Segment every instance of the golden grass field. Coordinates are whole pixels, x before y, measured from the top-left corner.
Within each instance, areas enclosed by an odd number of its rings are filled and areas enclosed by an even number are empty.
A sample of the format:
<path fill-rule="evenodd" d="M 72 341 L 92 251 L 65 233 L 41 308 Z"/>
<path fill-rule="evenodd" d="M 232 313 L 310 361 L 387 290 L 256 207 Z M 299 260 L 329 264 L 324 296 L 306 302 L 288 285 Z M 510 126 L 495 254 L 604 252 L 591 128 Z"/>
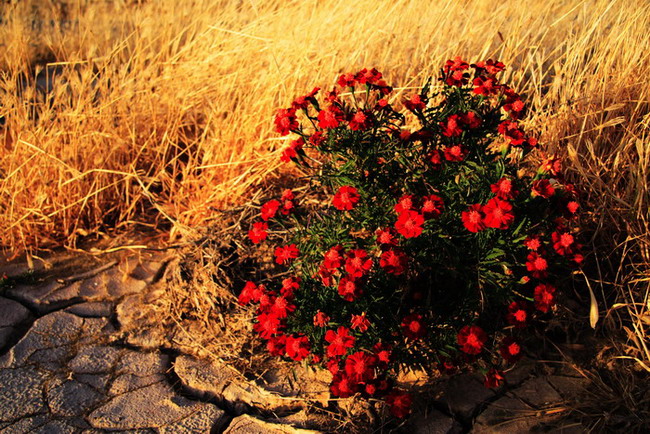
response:
<path fill-rule="evenodd" d="M 376 66 L 396 88 L 395 101 L 414 91 L 449 58 L 459 55 L 470 61 L 496 57 L 509 67 L 503 79 L 524 95 L 531 109 L 527 129 L 538 132 L 543 145 L 566 158 L 566 168 L 583 193 L 588 260 L 593 266 L 587 281 L 600 305 L 600 319 L 616 342 L 615 356 L 629 358 L 631 368 L 650 371 L 650 289 L 649 182 L 650 160 L 650 4 L 643 1 L 615 0 L 506 0 L 502 1 L 424 0 L 291 1 L 125 0 L 31 0 L 2 2 L 0 32 L 0 113 L 5 119 L 0 146 L 0 244 L 9 252 L 75 245 L 81 236 L 114 230 L 157 228 L 182 233 L 206 225 L 218 217 L 214 211 L 251 200 L 257 186 L 279 167 L 279 152 L 284 141 L 273 132 L 273 112 L 314 86 L 331 87 L 340 73 Z M 51 91 L 44 94 L 35 82 L 48 74 Z"/>

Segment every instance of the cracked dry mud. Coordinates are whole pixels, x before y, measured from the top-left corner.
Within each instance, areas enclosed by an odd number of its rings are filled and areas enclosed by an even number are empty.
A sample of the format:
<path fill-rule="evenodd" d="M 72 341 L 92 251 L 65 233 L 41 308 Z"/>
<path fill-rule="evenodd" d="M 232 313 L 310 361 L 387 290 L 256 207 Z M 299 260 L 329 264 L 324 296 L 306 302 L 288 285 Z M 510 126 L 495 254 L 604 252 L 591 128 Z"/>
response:
<path fill-rule="evenodd" d="M 157 254 L 146 257 L 124 257 L 74 276 L 51 273 L 45 278 L 7 288 L 0 292 L 0 433 L 92 433 L 96 432 L 171 433 L 313 433 L 315 427 L 327 432 L 328 422 L 309 412 L 307 402 L 296 398 L 281 380 L 266 388 L 246 379 L 232 367 L 219 362 L 197 359 L 174 348 L 138 347 L 123 338 L 118 312 L 128 310 L 130 298 L 155 284 L 167 264 L 164 255 Z M 453 377 L 416 401 L 413 414 L 402 428 L 413 433 L 501 432 L 506 433 L 545 431 L 583 432 L 579 425 L 558 426 L 556 422 L 566 401 L 579 394 L 585 386 L 584 380 L 570 375 L 535 375 L 531 364 L 525 363 L 509 374 L 509 387 L 494 391 L 486 389 L 474 375 L 462 375 Z M 310 400 L 326 408 L 328 396 L 326 383 L 314 380 Z M 1 271 L 16 276 L 26 268 L 14 265 Z"/>

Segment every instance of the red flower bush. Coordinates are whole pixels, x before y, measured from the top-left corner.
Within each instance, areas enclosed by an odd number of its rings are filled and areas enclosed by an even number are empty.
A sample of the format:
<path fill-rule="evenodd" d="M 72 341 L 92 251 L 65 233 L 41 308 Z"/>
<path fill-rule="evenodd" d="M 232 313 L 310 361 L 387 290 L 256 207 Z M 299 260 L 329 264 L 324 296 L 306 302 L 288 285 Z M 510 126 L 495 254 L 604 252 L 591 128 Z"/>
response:
<path fill-rule="evenodd" d="M 257 304 L 254 328 L 271 354 L 317 365 L 332 372 L 331 393 L 337 397 L 361 396 L 385 399 L 393 416 L 404 417 L 410 413 L 411 395 L 392 386 L 394 377 L 405 367 L 424 366 L 447 373 L 477 368 L 486 373 L 485 386 L 498 387 L 504 380 L 502 368 L 517 361 L 525 351 L 526 331 L 555 310 L 562 278 L 583 261 L 578 231 L 579 203 L 576 188 L 564 179 L 559 158 L 541 155 L 537 141 L 523 129 L 526 106 L 521 96 L 497 77 L 506 67 L 494 59 L 471 64 L 457 57 L 445 63 L 437 84 L 430 81 L 418 92 L 403 99 L 403 112 L 391 95 L 392 89 L 375 68 L 339 76 L 338 87 L 319 95 L 319 87 L 295 99 L 289 107 L 278 111 L 273 124 L 280 135 L 293 134 L 280 154 L 280 160 L 300 166 L 311 189 L 300 203 L 291 189 L 261 205 L 259 220 L 247 227 L 251 244 L 270 243 L 275 263 L 282 266 L 282 283 L 246 283 L 238 298 L 240 305 Z"/>

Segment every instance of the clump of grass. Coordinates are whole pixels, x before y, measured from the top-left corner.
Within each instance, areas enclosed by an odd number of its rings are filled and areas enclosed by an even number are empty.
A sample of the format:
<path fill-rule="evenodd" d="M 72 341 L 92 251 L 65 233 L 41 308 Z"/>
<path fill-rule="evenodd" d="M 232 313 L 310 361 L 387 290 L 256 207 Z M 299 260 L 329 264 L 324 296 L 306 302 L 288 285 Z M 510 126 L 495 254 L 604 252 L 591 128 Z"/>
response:
<path fill-rule="evenodd" d="M 277 168 L 279 143 L 272 133 L 273 110 L 314 83 L 329 84 L 341 72 L 372 66 L 383 70 L 391 83 L 400 83 L 402 93 L 421 85 L 445 59 L 458 55 L 471 59 L 495 57 L 512 67 L 505 79 L 526 96 L 532 112 L 526 128 L 541 131 L 541 141 L 567 160 L 570 173 L 581 188 L 592 228 L 588 261 L 598 265 L 589 280 L 601 310 L 600 326 L 629 332 L 616 341 L 619 356 L 629 357 L 638 369 L 650 371 L 650 349 L 647 337 L 650 325 L 650 237 L 648 233 L 650 97 L 647 82 L 650 65 L 650 4 L 620 0 L 571 1 L 547 0 L 488 2 L 371 1 L 228 1 L 46 2 L 29 0 L 2 5 L 0 31 L 0 115 L 4 117 L 0 147 L 0 243 L 4 249 L 15 251 L 74 244 L 83 236 L 114 229 L 153 227 L 182 234 L 220 218 L 213 211 L 250 200 L 255 187 Z"/>

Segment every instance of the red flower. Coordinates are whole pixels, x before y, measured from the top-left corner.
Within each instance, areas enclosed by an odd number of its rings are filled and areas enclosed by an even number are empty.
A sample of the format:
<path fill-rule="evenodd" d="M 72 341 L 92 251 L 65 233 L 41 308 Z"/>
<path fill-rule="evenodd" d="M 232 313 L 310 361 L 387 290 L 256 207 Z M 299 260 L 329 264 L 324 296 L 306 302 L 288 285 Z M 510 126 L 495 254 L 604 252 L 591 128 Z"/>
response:
<path fill-rule="evenodd" d="M 445 81 L 447 85 L 452 86 L 459 86 L 459 87 L 468 83 L 468 79 L 469 75 L 460 71 L 454 71 L 449 75 Z"/>
<path fill-rule="evenodd" d="M 575 201 L 571 201 L 567 203 L 567 209 L 571 214 L 575 214 L 577 211 L 579 207 L 579 203 Z"/>
<path fill-rule="evenodd" d="M 377 243 L 383 246 L 395 246 L 399 243 L 396 238 L 396 231 L 392 228 L 385 228 L 381 229 L 378 229 L 376 232 Z"/>
<path fill-rule="evenodd" d="M 278 109 L 274 122 L 276 127 L 276 131 L 283 136 L 289 134 L 291 130 L 297 130 L 299 126 L 295 113 L 297 111 L 293 108 L 288 109 Z"/>
<path fill-rule="evenodd" d="M 341 373 L 339 373 L 333 377 L 331 388 L 332 395 L 342 398 L 346 398 L 351 396 L 357 393 L 359 387 L 358 383 L 354 382 L 349 378 Z"/>
<path fill-rule="evenodd" d="M 464 160 L 468 153 L 468 151 L 466 147 L 462 145 L 455 145 L 449 146 L 444 148 L 443 153 L 444 151 L 444 156 L 447 161 L 455 162 L 459 162 Z"/>
<path fill-rule="evenodd" d="M 333 270 L 337 269 L 341 267 L 343 263 L 343 246 L 337 245 L 331 248 L 324 254 L 324 258 L 323 267 L 327 269 Z"/>
<path fill-rule="evenodd" d="M 490 78 L 476 77 L 473 81 L 474 89 L 474 93 L 480 95 L 487 95 L 485 96 L 496 94 L 499 90 L 499 86 L 496 80 Z"/>
<path fill-rule="evenodd" d="M 533 182 L 532 190 L 531 193 L 533 197 L 538 196 L 545 198 L 549 198 L 554 195 L 555 189 L 548 179 L 542 179 Z"/>
<path fill-rule="evenodd" d="M 411 411 L 412 399 L 411 395 L 401 390 L 395 389 L 387 395 L 386 402 L 389 406 L 390 411 L 392 415 L 398 418 L 404 418 L 409 415 Z"/>
<path fill-rule="evenodd" d="M 286 342 L 285 347 L 287 356 L 291 358 L 295 361 L 299 361 L 305 359 L 309 354 L 310 346 L 308 337 L 304 336 L 300 336 L 296 337 L 292 336 L 286 337 Z"/>
<path fill-rule="evenodd" d="M 327 102 L 332 103 L 336 103 L 340 102 L 339 95 L 339 91 L 335 88 L 333 88 L 330 92 L 326 93 L 324 99 Z"/>
<path fill-rule="evenodd" d="M 270 312 L 275 315 L 279 318 L 282 319 L 287 317 L 289 312 L 293 312 L 296 308 L 296 306 L 290 303 L 285 297 L 281 296 L 279 297 L 275 297 L 272 304 L 270 308 Z"/>
<path fill-rule="evenodd" d="M 438 170 L 441 168 L 442 164 L 442 155 L 440 151 L 438 150 L 434 150 L 429 154 L 428 158 L 432 165 L 434 170 Z"/>
<path fill-rule="evenodd" d="M 334 285 L 333 273 L 330 269 L 326 268 L 322 265 L 321 265 L 317 274 L 319 278 L 324 286 L 330 287 Z"/>
<path fill-rule="evenodd" d="M 494 184 L 490 186 L 492 192 L 499 198 L 505 200 L 510 200 L 514 198 L 518 193 L 514 188 L 510 179 L 505 177 L 500 179 Z"/>
<path fill-rule="evenodd" d="M 364 68 L 355 75 L 355 78 L 359 84 L 374 84 L 376 83 L 379 84 L 381 80 L 383 75 L 377 69 L 373 68 L 370 70 L 366 69 L 368 68 Z"/>
<path fill-rule="evenodd" d="M 356 83 L 355 76 L 356 75 L 349 73 L 345 73 L 347 74 L 342 74 L 339 78 L 337 84 L 341 87 L 354 87 Z"/>
<path fill-rule="evenodd" d="M 404 101 L 404 105 L 409 111 L 413 112 L 418 111 L 422 111 L 426 109 L 426 105 L 422 100 L 420 95 L 418 94 L 413 94 L 409 100 Z"/>
<path fill-rule="evenodd" d="M 374 369 L 377 361 L 376 356 L 367 353 L 363 351 L 359 351 L 347 357 L 345 364 L 345 372 L 352 381 L 359 383 L 370 381 L 375 378 Z"/>
<path fill-rule="evenodd" d="M 340 359 L 338 358 L 332 358 L 327 362 L 326 366 L 327 370 L 334 376 L 336 376 L 340 371 Z"/>
<path fill-rule="evenodd" d="M 357 315 L 353 314 L 351 320 L 351 329 L 356 330 L 363 332 L 367 331 L 370 325 L 370 321 L 366 318 L 366 314 L 364 311 L 361 315 Z"/>
<path fill-rule="evenodd" d="M 576 247 L 574 236 L 567 232 L 561 232 L 554 231 L 551 235 L 554 249 L 558 254 L 566 256 L 573 254 Z"/>
<path fill-rule="evenodd" d="M 298 257 L 299 255 L 299 251 L 295 244 L 285 246 L 277 247 L 274 253 L 276 258 L 275 262 L 280 265 L 285 264 Z"/>
<path fill-rule="evenodd" d="M 413 197 L 412 195 L 404 195 L 399 199 L 397 203 L 394 207 L 395 213 L 399 214 L 405 211 L 411 210 L 414 208 Z"/>
<path fill-rule="evenodd" d="M 328 109 L 322 110 L 318 113 L 318 126 L 325 129 L 338 127 L 343 119 L 343 112 L 335 105 L 330 105 Z"/>
<path fill-rule="evenodd" d="M 295 195 L 291 189 L 285 189 L 282 194 L 281 199 L 283 201 L 291 201 L 295 199 Z"/>
<path fill-rule="evenodd" d="M 457 341 L 460 347 L 461 351 L 465 352 L 466 354 L 475 355 L 479 354 L 482 350 L 484 345 L 487 340 L 487 335 L 480 327 L 472 325 L 473 326 L 464 326 L 459 332 L 457 336 Z"/>
<path fill-rule="evenodd" d="M 460 119 L 461 123 L 471 129 L 475 129 L 481 126 L 482 121 L 480 117 L 475 112 L 471 111 L 460 115 Z"/>
<path fill-rule="evenodd" d="M 300 279 L 294 276 L 283 279 L 282 284 L 280 291 L 281 295 L 290 300 L 294 295 L 294 291 L 300 287 Z"/>
<path fill-rule="evenodd" d="M 280 206 L 280 202 L 274 199 L 265 203 L 261 208 L 261 218 L 266 221 L 275 217 Z"/>
<path fill-rule="evenodd" d="M 333 196 L 333 206 L 339 210 L 349 210 L 353 209 L 355 205 L 359 202 L 360 196 L 357 189 L 351 186 L 343 186 L 338 189 L 337 193 Z"/>
<path fill-rule="evenodd" d="M 263 285 L 258 286 L 254 282 L 248 281 L 245 285 L 243 289 L 238 298 L 239 304 L 244 305 L 249 304 L 251 301 L 255 302 L 259 302 L 260 298 L 264 292 L 265 288 Z"/>
<path fill-rule="evenodd" d="M 486 61 L 481 61 L 471 66 L 478 70 L 476 71 L 482 73 L 484 72 L 490 75 L 494 75 L 504 70 L 505 66 L 502 62 L 489 59 Z"/>
<path fill-rule="evenodd" d="M 514 220 L 514 214 L 512 214 L 512 206 L 510 203 L 495 197 L 488 201 L 488 202 L 482 209 L 484 216 L 484 222 L 487 227 L 498 229 L 507 229 Z"/>
<path fill-rule="evenodd" d="M 362 290 L 359 283 L 351 278 L 347 276 L 340 279 L 338 286 L 338 293 L 347 301 L 353 301 L 362 294 Z"/>
<path fill-rule="evenodd" d="M 509 121 L 507 120 L 500 123 L 498 127 L 498 132 L 511 142 L 509 143 L 514 146 L 519 146 L 523 144 L 526 140 L 524 133 L 520 130 L 517 122 Z"/>
<path fill-rule="evenodd" d="M 395 225 L 396 231 L 406 238 L 411 238 L 418 237 L 423 231 L 422 225 L 424 224 L 424 217 L 417 212 L 413 211 L 405 211 L 400 213 Z"/>
<path fill-rule="evenodd" d="M 529 317 L 529 307 L 527 301 L 513 301 L 508 307 L 508 311 L 506 315 L 506 321 L 511 325 L 517 328 L 523 328 L 527 325 Z"/>
<path fill-rule="evenodd" d="M 449 117 L 446 121 L 439 124 L 442 129 L 442 134 L 446 137 L 457 137 L 462 134 L 462 130 L 459 125 L 460 117 L 455 114 Z"/>
<path fill-rule="evenodd" d="M 528 249 L 533 251 L 537 251 L 541 248 L 541 243 L 538 235 L 535 236 L 529 236 L 525 239 L 524 244 Z"/>
<path fill-rule="evenodd" d="M 284 326 L 281 322 L 279 318 L 275 315 L 271 313 L 261 313 L 258 317 L 258 322 L 254 326 L 254 330 L 259 333 L 260 336 L 265 339 L 269 339 L 272 335 L 278 333 Z"/>
<path fill-rule="evenodd" d="M 327 139 L 325 135 L 322 131 L 316 131 L 310 136 L 308 140 L 310 144 L 317 148 L 321 146 L 326 140 Z"/>
<path fill-rule="evenodd" d="M 270 354 L 274 356 L 284 356 L 286 353 L 285 345 L 286 343 L 286 336 L 283 334 L 276 336 L 271 336 L 267 342 L 267 349 Z"/>
<path fill-rule="evenodd" d="M 388 345 L 381 342 L 377 342 L 373 347 L 373 352 L 377 355 L 378 363 L 384 367 L 390 362 L 391 356 L 391 347 Z"/>
<path fill-rule="evenodd" d="M 520 119 L 522 116 L 525 109 L 525 105 L 521 99 L 516 99 L 510 103 L 506 103 L 503 107 L 506 112 L 509 112 L 510 117 L 513 119 Z"/>
<path fill-rule="evenodd" d="M 556 288 L 551 285 L 547 284 L 539 284 L 534 290 L 534 294 L 535 306 L 538 310 L 546 314 L 555 303 L 555 296 Z"/>
<path fill-rule="evenodd" d="M 459 71 L 468 69 L 470 65 L 466 62 L 459 56 L 458 56 L 453 59 L 447 60 L 444 66 L 444 72 Z"/>
<path fill-rule="evenodd" d="M 463 224 L 468 231 L 475 233 L 485 229 L 484 216 L 482 211 L 483 207 L 479 204 L 474 204 L 469 207 L 468 210 L 461 213 L 461 217 Z"/>
<path fill-rule="evenodd" d="M 248 236 L 254 244 L 259 243 L 267 238 L 268 234 L 266 231 L 268 230 L 268 224 L 264 222 L 257 222 L 253 224 L 252 229 L 248 231 Z"/>
<path fill-rule="evenodd" d="M 325 335 L 325 339 L 329 344 L 327 347 L 327 356 L 331 358 L 345 355 L 348 348 L 352 348 L 355 342 L 355 338 L 349 335 L 349 329 L 343 326 L 340 326 L 335 333 L 333 330 L 328 330 Z"/>
<path fill-rule="evenodd" d="M 403 334 L 409 339 L 416 340 L 422 337 L 426 334 L 426 329 L 422 322 L 422 316 L 418 314 L 414 313 L 407 316 L 402 320 L 401 325 Z"/>
<path fill-rule="evenodd" d="M 321 327 L 326 327 L 330 321 L 330 317 L 324 313 L 319 310 L 314 316 L 313 321 L 314 326 Z"/>
<path fill-rule="evenodd" d="M 443 356 L 438 364 L 438 370 L 442 373 L 448 375 L 452 375 L 456 373 L 458 369 L 458 367 L 456 363 L 455 363 L 451 360 Z"/>
<path fill-rule="evenodd" d="M 540 167 L 540 171 L 544 172 L 549 173 L 553 176 L 557 176 L 561 173 L 562 169 L 562 160 L 554 155 L 543 160 L 542 164 Z"/>
<path fill-rule="evenodd" d="M 311 92 L 305 95 L 296 98 L 292 103 L 292 107 L 297 110 L 300 109 L 307 109 L 310 102 L 313 103 L 315 102 L 315 96 L 321 88 L 315 87 Z"/>
<path fill-rule="evenodd" d="M 572 259 L 577 265 L 581 265 L 584 260 L 584 256 L 581 254 L 575 254 Z"/>
<path fill-rule="evenodd" d="M 353 278 L 359 278 L 366 274 L 371 268 L 373 264 L 372 259 L 368 257 L 368 255 L 366 251 L 362 249 L 356 249 L 350 251 L 346 253 L 347 258 L 345 262 L 345 269 L 348 274 Z"/>
<path fill-rule="evenodd" d="M 519 94 L 512 89 L 507 86 L 503 86 L 505 90 L 504 89 L 504 94 L 506 97 L 503 107 L 504 111 L 508 112 L 510 117 L 513 119 L 519 119 L 522 117 L 525 106 Z"/>
<path fill-rule="evenodd" d="M 443 70 L 447 75 L 445 82 L 450 86 L 461 86 L 467 83 L 469 74 L 464 73 L 463 71 L 469 68 L 469 64 L 461 59 L 460 57 L 456 57 L 456 58 L 452 60 L 448 60 L 445 64 Z"/>
<path fill-rule="evenodd" d="M 505 337 L 502 341 L 499 350 L 501 355 L 507 363 L 514 363 L 520 359 L 523 355 L 521 352 L 522 349 L 520 344 L 515 338 L 511 337 Z"/>
<path fill-rule="evenodd" d="M 487 373 L 485 377 L 484 383 L 485 387 L 490 388 L 496 388 L 500 386 L 505 380 L 504 374 L 502 371 L 492 368 Z"/>
<path fill-rule="evenodd" d="M 533 277 L 540 278 L 544 278 L 548 275 L 547 267 L 548 269 L 548 264 L 545 258 L 542 257 L 539 253 L 535 252 L 528 253 L 526 265 L 528 271 L 530 271 Z"/>
<path fill-rule="evenodd" d="M 368 112 L 359 110 L 351 118 L 349 122 L 349 126 L 350 130 L 357 131 L 361 131 L 366 130 L 372 126 L 372 117 Z"/>
<path fill-rule="evenodd" d="M 380 266 L 389 273 L 396 275 L 402 275 L 406 270 L 408 262 L 408 258 L 406 254 L 400 250 L 395 250 L 391 249 L 383 252 L 380 258 Z"/>
<path fill-rule="evenodd" d="M 283 151 L 280 159 L 283 162 L 288 162 L 293 159 L 297 158 L 299 150 L 300 152 L 305 142 L 302 138 L 298 138 L 290 143 Z"/>

